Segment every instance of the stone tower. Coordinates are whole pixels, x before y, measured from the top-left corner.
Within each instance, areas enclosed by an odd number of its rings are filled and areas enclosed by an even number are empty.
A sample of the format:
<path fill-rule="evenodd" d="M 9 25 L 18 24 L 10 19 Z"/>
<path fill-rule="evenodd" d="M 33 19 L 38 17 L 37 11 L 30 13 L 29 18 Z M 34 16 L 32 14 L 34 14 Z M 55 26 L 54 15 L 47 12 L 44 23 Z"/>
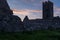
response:
<path fill-rule="evenodd" d="M 13 13 L 9 6 L 7 2 L 7 0 L 0 0 L 0 15 L 8 15 L 13 14 Z"/>
<path fill-rule="evenodd" d="M 44 2 L 43 3 L 43 19 L 52 19 L 53 17 L 53 3 L 50 1 L 46 1 Z"/>

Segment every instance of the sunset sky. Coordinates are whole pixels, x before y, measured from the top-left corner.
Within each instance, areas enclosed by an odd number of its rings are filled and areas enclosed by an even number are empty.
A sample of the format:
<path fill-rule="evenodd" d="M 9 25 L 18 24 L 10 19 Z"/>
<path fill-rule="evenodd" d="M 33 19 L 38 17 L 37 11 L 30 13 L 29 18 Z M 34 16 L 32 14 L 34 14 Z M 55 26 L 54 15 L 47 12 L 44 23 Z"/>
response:
<path fill-rule="evenodd" d="M 19 16 L 21 19 L 25 19 L 23 18 L 27 15 L 30 19 L 35 19 L 42 18 L 42 2 L 44 1 L 48 1 L 46 0 L 7 0 L 9 5 L 12 10 L 13 10 L 14 14 L 15 15 Z M 60 0 L 49 0 L 52 1 L 54 4 L 54 16 L 60 16 Z"/>

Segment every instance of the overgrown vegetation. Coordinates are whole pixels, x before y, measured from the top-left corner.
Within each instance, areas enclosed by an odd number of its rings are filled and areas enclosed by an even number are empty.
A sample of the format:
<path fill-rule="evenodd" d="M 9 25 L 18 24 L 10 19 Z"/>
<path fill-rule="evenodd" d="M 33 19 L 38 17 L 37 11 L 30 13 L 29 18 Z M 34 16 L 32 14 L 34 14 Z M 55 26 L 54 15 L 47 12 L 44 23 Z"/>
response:
<path fill-rule="evenodd" d="M 22 32 L 12 33 L 8 33 L 6 32 L 0 33 L 0 40 L 60 40 L 60 32 L 54 31 L 48 31 L 44 30 L 46 31 L 41 30 L 39 31 L 28 31 L 30 32 L 26 31 L 24 33 Z"/>

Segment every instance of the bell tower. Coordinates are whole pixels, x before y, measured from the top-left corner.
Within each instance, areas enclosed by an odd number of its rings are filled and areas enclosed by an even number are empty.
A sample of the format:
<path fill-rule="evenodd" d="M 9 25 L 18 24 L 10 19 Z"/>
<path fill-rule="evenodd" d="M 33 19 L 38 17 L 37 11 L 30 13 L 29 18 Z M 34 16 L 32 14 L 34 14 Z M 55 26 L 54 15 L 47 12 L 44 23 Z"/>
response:
<path fill-rule="evenodd" d="M 48 1 L 43 2 L 43 19 L 52 19 L 53 17 L 53 2 L 52 2 L 48 0 Z"/>

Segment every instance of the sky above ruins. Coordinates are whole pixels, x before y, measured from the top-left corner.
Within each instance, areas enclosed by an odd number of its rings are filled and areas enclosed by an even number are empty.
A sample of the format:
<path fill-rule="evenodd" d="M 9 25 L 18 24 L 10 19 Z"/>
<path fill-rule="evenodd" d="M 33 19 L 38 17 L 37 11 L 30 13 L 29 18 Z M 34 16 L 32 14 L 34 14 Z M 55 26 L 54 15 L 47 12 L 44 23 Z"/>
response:
<path fill-rule="evenodd" d="M 23 18 L 27 15 L 29 18 L 30 19 L 35 19 L 42 18 L 42 2 L 44 1 L 48 1 L 46 0 L 7 0 L 8 3 L 11 9 L 13 10 L 15 16 L 16 14 L 18 16 L 22 19 L 25 19 Z M 60 0 L 49 0 L 52 1 L 54 4 L 54 16 L 60 16 Z"/>

